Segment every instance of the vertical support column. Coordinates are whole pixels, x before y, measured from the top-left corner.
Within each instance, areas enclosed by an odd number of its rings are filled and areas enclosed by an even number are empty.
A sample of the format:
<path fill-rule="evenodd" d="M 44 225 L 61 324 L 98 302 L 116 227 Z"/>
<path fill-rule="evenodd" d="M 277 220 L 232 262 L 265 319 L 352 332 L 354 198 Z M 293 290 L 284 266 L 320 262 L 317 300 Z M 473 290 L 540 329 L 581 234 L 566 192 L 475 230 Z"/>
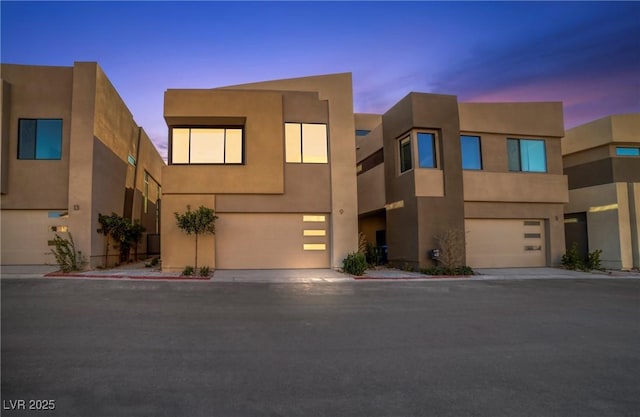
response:
<path fill-rule="evenodd" d="M 97 67 L 96 63 L 75 63 L 73 70 L 72 108 L 70 136 L 69 169 L 69 192 L 68 197 L 69 219 L 69 230 L 73 235 L 75 243 L 77 249 L 81 250 L 92 266 L 98 265 L 99 259 L 92 261 L 92 234 L 96 233 L 92 218 L 97 217 L 97 213 L 93 214 L 92 201 L 94 126 L 94 121 Z"/>

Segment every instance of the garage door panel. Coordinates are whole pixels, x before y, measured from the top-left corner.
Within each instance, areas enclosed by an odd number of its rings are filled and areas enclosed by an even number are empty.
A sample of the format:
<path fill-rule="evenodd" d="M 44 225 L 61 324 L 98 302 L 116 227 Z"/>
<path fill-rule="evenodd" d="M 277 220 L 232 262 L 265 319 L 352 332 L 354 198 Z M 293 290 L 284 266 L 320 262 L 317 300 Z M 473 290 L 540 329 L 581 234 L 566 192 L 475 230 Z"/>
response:
<path fill-rule="evenodd" d="M 241 213 L 219 213 L 219 218 L 216 225 L 216 264 L 218 269 L 275 269 L 298 268 L 329 268 L 328 228 L 328 216 L 318 215 L 311 217 L 314 221 L 305 223 L 303 214 Z M 304 230 L 316 230 L 309 235 L 305 236 Z M 324 236 L 318 236 L 318 231 L 324 231 Z"/>
<path fill-rule="evenodd" d="M 482 219 L 465 219 L 467 264 L 473 268 L 518 267 L 538 267 L 546 265 L 546 258 L 544 228 L 544 220 Z"/>
<path fill-rule="evenodd" d="M 51 264 L 57 264 L 51 251 L 52 247 L 47 244 L 57 234 L 51 229 L 66 225 L 66 218 L 54 217 L 49 216 L 50 211 L 40 210 L 3 210 L 1 218 L 1 241 L 2 252 L 1 261 L 3 265 Z M 61 237 L 67 237 L 67 233 L 59 233 Z M 53 211 L 50 213 L 62 213 L 59 211 Z"/>

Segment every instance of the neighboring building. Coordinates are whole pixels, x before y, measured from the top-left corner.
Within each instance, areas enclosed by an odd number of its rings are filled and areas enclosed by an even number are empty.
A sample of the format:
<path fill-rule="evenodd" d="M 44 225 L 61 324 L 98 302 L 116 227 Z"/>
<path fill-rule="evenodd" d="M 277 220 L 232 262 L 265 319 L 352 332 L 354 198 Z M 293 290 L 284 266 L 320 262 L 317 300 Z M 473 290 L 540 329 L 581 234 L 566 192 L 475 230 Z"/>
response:
<path fill-rule="evenodd" d="M 429 251 L 438 247 L 436 237 L 450 230 L 457 230 L 466 242 L 466 264 L 474 268 L 543 266 L 559 264 L 564 248 L 563 206 L 567 201 L 567 178 L 563 175 L 560 140 L 564 134 L 562 103 L 458 103 L 456 96 L 416 93 L 410 93 L 383 115 L 355 115 L 356 127 L 359 215 L 359 229 L 366 235 L 369 242 L 388 246 L 388 259 L 392 264 L 417 268 L 435 265 Z"/>
<path fill-rule="evenodd" d="M 54 67 L 1 64 L 1 177 L 1 261 L 2 265 L 23 264 L 56 264 L 49 245 L 56 234 L 65 237 L 72 233 L 77 248 L 83 252 L 92 267 L 104 264 L 104 237 L 98 233 L 98 215 L 115 213 L 141 222 L 150 234 L 159 234 L 159 208 L 161 167 L 165 164 L 144 131 L 135 122 L 130 112 L 99 66 L 90 62 L 76 62 L 73 67 Z M 147 239 L 143 238 L 139 253 L 147 253 Z M 118 261 L 116 251 L 112 250 L 111 265 Z"/>
<path fill-rule="evenodd" d="M 614 269 L 640 268 L 640 229 L 640 113 L 605 117 L 577 127 L 567 130 L 562 147 L 564 173 L 568 176 L 569 202 L 565 208 L 566 245 L 568 249 L 576 242 L 582 255 L 598 249 L 602 250 L 601 258 L 603 267 Z"/>
<path fill-rule="evenodd" d="M 198 264 L 218 269 L 339 268 L 347 253 L 357 250 L 357 197 L 355 164 L 353 99 L 350 73 L 272 81 L 213 89 L 170 89 L 165 92 L 164 116 L 169 128 L 169 165 L 163 168 L 162 263 L 164 270 L 181 270 L 194 263 L 195 244 L 193 236 L 188 236 L 177 227 L 174 212 L 185 212 L 189 204 L 194 210 L 201 205 L 216 209 L 216 235 L 200 236 Z"/>

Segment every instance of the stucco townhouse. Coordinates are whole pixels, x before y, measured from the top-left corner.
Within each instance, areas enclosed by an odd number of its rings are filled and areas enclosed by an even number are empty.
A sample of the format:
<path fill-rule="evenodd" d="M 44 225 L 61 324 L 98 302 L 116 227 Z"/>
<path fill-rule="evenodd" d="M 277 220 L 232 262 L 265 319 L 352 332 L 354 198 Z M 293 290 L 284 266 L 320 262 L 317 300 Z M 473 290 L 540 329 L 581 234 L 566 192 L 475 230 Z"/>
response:
<path fill-rule="evenodd" d="M 371 244 L 386 248 L 388 261 L 397 266 L 417 269 L 436 265 L 433 249 L 438 249 L 438 237 L 456 230 L 463 240 L 465 263 L 473 268 L 506 267 L 532 267 L 558 265 L 564 250 L 564 204 L 568 202 L 567 180 L 562 167 L 561 139 L 564 135 L 562 104 L 558 102 L 524 103 L 465 103 L 450 95 L 410 93 L 383 114 L 356 114 L 359 229 Z"/>
<path fill-rule="evenodd" d="M 564 173 L 568 176 L 569 202 L 565 207 L 566 246 L 568 250 L 575 243 L 581 255 L 597 250 L 602 250 L 601 259 L 603 267 L 614 269 L 625 269 L 640 268 L 640 113 L 607 116 L 567 130 L 562 146 Z"/>
<path fill-rule="evenodd" d="M 114 213 L 134 221 L 139 221 L 147 230 L 137 251 L 142 255 L 159 251 L 160 174 L 164 162 L 144 130 L 136 124 L 131 113 L 101 68 L 95 62 L 77 62 L 71 67 L 2 64 L 0 85 L 1 143 L 0 159 L 1 181 L 0 210 L 1 224 L 1 265 L 37 264 L 56 264 L 51 251 L 55 234 L 67 238 L 71 232 L 77 249 L 83 252 L 90 268 L 104 264 L 105 237 L 96 231 L 100 228 L 97 215 Z M 112 250 L 108 265 L 118 263 L 117 251 Z"/>

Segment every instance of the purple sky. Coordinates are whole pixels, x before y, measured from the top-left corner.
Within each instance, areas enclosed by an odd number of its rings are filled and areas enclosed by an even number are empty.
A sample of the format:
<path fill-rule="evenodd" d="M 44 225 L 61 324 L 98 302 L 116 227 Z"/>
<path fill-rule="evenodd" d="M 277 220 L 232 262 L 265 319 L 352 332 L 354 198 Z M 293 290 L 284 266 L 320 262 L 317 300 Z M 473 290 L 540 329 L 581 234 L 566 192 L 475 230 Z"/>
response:
<path fill-rule="evenodd" d="M 167 88 L 207 88 L 266 80 L 339 72 L 353 72 L 355 111 L 382 113 L 410 91 L 456 94 L 461 101 L 563 101 L 567 128 L 610 114 L 640 112 L 640 3 L 630 2 L 392 2 L 280 2 L 179 2 L 0 2 L 1 22 L 1 62 L 5 63 L 72 66 L 74 61 L 98 61 L 140 124 L 144 127 L 164 157 L 167 144 L 167 129 L 162 116 L 163 94 Z"/>

